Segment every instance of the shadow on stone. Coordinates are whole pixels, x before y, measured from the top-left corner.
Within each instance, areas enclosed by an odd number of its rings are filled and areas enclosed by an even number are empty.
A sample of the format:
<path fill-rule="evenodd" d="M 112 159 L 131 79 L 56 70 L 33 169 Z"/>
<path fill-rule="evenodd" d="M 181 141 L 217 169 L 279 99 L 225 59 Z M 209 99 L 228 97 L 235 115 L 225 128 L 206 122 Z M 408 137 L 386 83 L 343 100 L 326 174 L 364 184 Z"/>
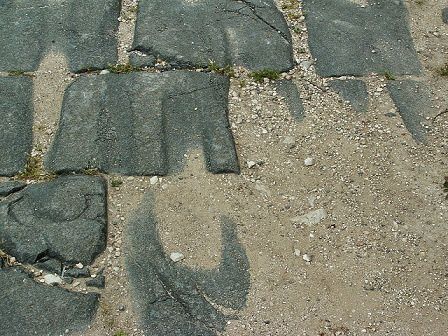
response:
<path fill-rule="evenodd" d="M 343 80 L 335 79 L 330 82 L 329 85 L 332 90 L 336 92 L 340 95 L 342 99 L 349 102 L 352 107 L 358 112 L 366 112 L 368 108 L 369 99 L 368 98 L 368 93 L 366 85 L 362 80 L 353 80 L 351 79 L 347 80 Z"/>
<path fill-rule="evenodd" d="M 303 120 L 304 116 L 304 108 L 299 93 L 297 86 L 293 82 L 289 80 L 279 80 L 275 82 L 277 91 L 285 100 L 285 102 L 293 118 L 298 122 Z"/>
<path fill-rule="evenodd" d="M 391 97 L 394 102 L 403 121 L 406 127 L 417 142 L 425 143 L 425 139 L 426 131 L 422 124 L 426 117 L 429 116 L 431 108 L 431 97 L 429 89 L 425 84 L 411 80 L 404 80 L 402 81 L 389 81 L 387 87 Z"/>
<path fill-rule="evenodd" d="M 236 309 L 241 309 L 245 304 L 250 285 L 249 264 L 245 251 L 238 241 L 235 226 L 230 219 L 223 217 L 221 221 L 223 242 L 221 264 L 217 269 L 209 271 L 193 270 L 176 264 L 165 255 L 159 236 L 157 228 L 157 221 L 152 210 L 153 196 L 149 193 L 134 220 L 129 223 L 128 235 L 129 249 L 127 260 L 127 266 L 131 286 L 137 307 L 140 311 L 142 323 L 145 329 L 153 335 L 217 335 L 218 331 L 223 331 L 228 320 L 236 317 L 224 315 L 215 305 Z"/>

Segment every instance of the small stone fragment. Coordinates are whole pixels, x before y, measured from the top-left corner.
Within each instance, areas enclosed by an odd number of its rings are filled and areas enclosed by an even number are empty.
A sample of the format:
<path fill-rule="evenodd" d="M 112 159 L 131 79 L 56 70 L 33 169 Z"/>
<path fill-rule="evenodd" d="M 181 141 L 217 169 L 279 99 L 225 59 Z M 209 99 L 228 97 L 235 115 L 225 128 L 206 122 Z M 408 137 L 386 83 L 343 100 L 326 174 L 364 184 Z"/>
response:
<path fill-rule="evenodd" d="M 49 272 L 57 274 L 60 274 L 62 269 L 62 265 L 61 262 L 55 259 L 50 259 L 43 261 L 39 261 L 36 265 L 36 267 Z"/>
<path fill-rule="evenodd" d="M 104 288 L 105 286 L 105 276 L 101 274 L 99 275 L 98 275 L 94 278 L 90 279 L 86 281 L 86 285 L 89 286 L 99 288 Z"/>
<path fill-rule="evenodd" d="M 304 161 L 304 165 L 306 166 L 310 166 L 314 165 L 315 162 L 313 158 L 309 157 L 310 158 L 306 158 Z"/>
<path fill-rule="evenodd" d="M 62 284 L 62 279 L 58 276 L 54 274 L 48 274 L 43 277 L 45 284 L 51 285 Z"/>
<path fill-rule="evenodd" d="M 311 262 L 312 259 L 310 255 L 306 254 L 305 253 L 302 257 L 304 261 L 309 262 L 307 263 Z"/>
<path fill-rule="evenodd" d="M 157 184 L 159 180 L 158 176 L 154 176 L 150 178 L 150 184 L 153 185 Z"/>
<path fill-rule="evenodd" d="M 324 219 L 325 219 L 327 214 L 325 209 L 321 208 L 316 210 L 315 210 L 308 213 L 304 215 L 292 218 L 291 221 L 292 221 L 299 224 L 304 224 L 309 225 L 309 226 L 318 224 L 318 223 Z"/>
<path fill-rule="evenodd" d="M 75 266 L 76 268 L 81 269 L 85 266 L 81 263 L 77 263 Z"/>
<path fill-rule="evenodd" d="M 248 160 L 247 163 L 248 168 L 250 169 L 256 166 L 256 162 Z"/>
<path fill-rule="evenodd" d="M 299 249 L 295 249 L 294 251 L 294 255 L 298 257 L 301 255 L 301 251 Z"/>
<path fill-rule="evenodd" d="M 177 262 L 180 261 L 184 259 L 184 255 L 182 253 L 176 252 L 174 252 L 170 254 L 170 258 L 173 262 Z"/>
<path fill-rule="evenodd" d="M 442 21 L 446 24 L 448 24 L 448 7 L 444 7 L 446 8 L 442 9 Z"/>
<path fill-rule="evenodd" d="M 81 269 L 75 268 L 68 269 L 64 271 L 64 275 L 70 277 L 77 278 L 84 277 L 90 277 L 90 272 L 88 268 L 86 267 L 85 267 Z"/>

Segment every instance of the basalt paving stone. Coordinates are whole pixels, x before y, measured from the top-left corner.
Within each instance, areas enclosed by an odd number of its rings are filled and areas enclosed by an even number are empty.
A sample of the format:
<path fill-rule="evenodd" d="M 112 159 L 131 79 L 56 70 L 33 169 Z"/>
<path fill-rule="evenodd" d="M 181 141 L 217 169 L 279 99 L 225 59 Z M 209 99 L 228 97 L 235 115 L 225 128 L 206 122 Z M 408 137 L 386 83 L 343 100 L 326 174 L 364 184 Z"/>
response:
<path fill-rule="evenodd" d="M 228 218 L 222 217 L 221 222 L 223 242 L 220 265 L 214 270 L 206 271 L 197 269 L 193 270 L 173 262 L 165 255 L 157 229 L 157 220 L 152 211 L 153 195 L 148 194 L 134 218 L 129 224 L 127 236 L 130 247 L 126 258 L 126 262 L 130 284 L 143 328 L 150 334 L 154 336 L 175 335 L 215 335 L 224 329 L 231 316 L 227 316 L 214 306 L 218 305 L 229 308 L 240 309 L 245 306 L 250 285 L 249 264 L 246 254 L 237 237 L 235 224 Z"/>
<path fill-rule="evenodd" d="M 291 36 L 284 18 L 272 0 L 255 0 L 251 1 L 219 0 L 189 1 L 185 0 L 141 0 L 139 3 L 133 49 L 141 52 L 147 56 L 133 56 L 130 61 L 136 65 L 152 65 L 154 61 L 154 56 L 161 58 L 171 64 L 181 67 L 206 67 L 212 59 L 219 66 L 238 64 L 253 70 L 269 69 L 284 71 L 293 68 L 292 47 Z"/>
<path fill-rule="evenodd" d="M 24 188 L 27 184 L 23 182 L 19 181 L 8 181 L 0 183 L 0 197 L 4 197 L 9 195 L 10 194 L 18 191 Z"/>
<path fill-rule="evenodd" d="M 361 80 L 341 80 L 338 79 L 330 81 L 329 85 L 331 89 L 339 94 L 344 100 L 349 102 L 352 107 L 359 112 L 366 112 L 368 108 L 368 103 L 369 103 L 367 87 L 365 83 Z"/>
<path fill-rule="evenodd" d="M 230 131 L 227 116 L 229 81 L 227 77 L 211 74 L 182 71 L 175 71 L 158 74 L 139 72 L 119 75 L 115 74 L 83 77 L 74 82 L 68 89 L 64 97 L 60 125 L 52 148 L 46 161 L 46 165 L 49 170 L 61 172 L 78 171 L 88 168 L 97 168 L 103 172 L 130 175 L 163 175 L 181 170 L 187 149 L 202 146 L 208 170 L 214 173 L 239 172 L 239 168 L 232 135 Z"/>
<path fill-rule="evenodd" d="M 6 336 L 18 336 L 39 335 L 54 336 L 65 335 L 67 331 L 81 331 L 87 327 L 94 317 L 98 304 L 99 295 L 91 293 L 87 294 L 69 292 L 61 288 L 38 284 L 29 277 L 25 272 L 18 268 L 5 268 L 0 270 L 0 282 L 1 286 L 0 295 L 0 334 Z"/>
<path fill-rule="evenodd" d="M 281 96 L 285 98 L 285 102 L 291 114 L 296 121 L 301 121 L 304 117 L 304 108 L 297 87 L 294 83 L 289 80 L 280 80 L 276 82 L 276 87 L 277 91 Z"/>
<path fill-rule="evenodd" d="M 319 75 L 326 77 L 346 75 L 365 75 L 372 72 L 381 73 L 388 71 L 395 75 L 406 74 L 419 74 L 421 70 L 407 22 L 407 10 L 402 0 L 369 0 L 368 5 L 362 6 L 352 1 L 346 0 L 304 0 L 304 8 L 309 37 L 309 44 L 312 55 L 317 58 L 316 69 Z"/>
<path fill-rule="evenodd" d="M 412 80 L 405 80 L 403 81 L 389 81 L 387 87 L 391 97 L 394 102 L 405 125 L 417 142 L 425 142 L 425 128 L 421 125 L 426 116 L 430 115 L 431 107 L 431 96 L 428 87 L 423 83 Z"/>
<path fill-rule="evenodd" d="M 105 182 L 101 177 L 87 176 L 63 176 L 54 180 L 30 185 L 24 189 L 8 196 L 0 202 L 0 249 L 17 258 L 18 261 L 32 264 L 41 259 L 53 258 L 66 263 L 74 264 L 80 262 L 84 264 L 90 264 L 96 256 L 104 250 L 106 243 L 107 220 L 106 197 L 106 187 Z"/>
<path fill-rule="evenodd" d="M 41 60 L 50 49 L 55 49 L 64 53 L 68 59 L 71 71 L 76 72 L 92 68 L 104 68 L 117 62 L 117 40 L 116 36 L 121 5 L 119 0 L 98 0 L 94 1 L 84 0 L 16 0 L 0 1 L 0 71 L 33 71 L 37 69 Z"/>
<path fill-rule="evenodd" d="M 2 77 L 0 81 L 0 175 L 7 176 L 15 175 L 25 168 L 27 160 L 27 155 L 31 152 L 32 144 L 33 102 L 32 104 L 32 82 L 31 78 L 25 77 Z"/>

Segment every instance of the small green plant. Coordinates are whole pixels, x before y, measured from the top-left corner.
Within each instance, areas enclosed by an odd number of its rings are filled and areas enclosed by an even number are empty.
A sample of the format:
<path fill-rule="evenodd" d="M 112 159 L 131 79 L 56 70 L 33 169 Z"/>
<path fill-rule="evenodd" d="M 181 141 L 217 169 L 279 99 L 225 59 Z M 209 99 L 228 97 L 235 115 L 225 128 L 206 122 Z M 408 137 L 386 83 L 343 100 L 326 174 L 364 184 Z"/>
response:
<path fill-rule="evenodd" d="M 249 76 L 255 80 L 257 82 L 263 82 L 264 78 L 268 78 L 270 80 L 275 80 L 279 79 L 280 75 L 280 73 L 274 70 L 268 69 L 263 69 L 265 70 L 256 71 L 251 73 Z"/>
<path fill-rule="evenodd" d="M 42 158 L 39 156 L 33 156 L 29 155 L 27 159 L 27 164 L 26 162 L 25 170 L 18 174 L 18 178 L 21 179 L 41 179 L 46 175 L 43 170 L 43 165 Z"/>
<path fill-rule="evenodd" d="M 416 0 L 416 4 L 421 6 L 422 5 L 425 3 L 425 0 Z"/>
<path fill-rule="evenodd" d="M 87 168 L 82 170 L 82 173 L 86 175 L 95 176 L 100 174 L 100 172 L 98 168 Z"/>
<path fill-rule="evenodd" d="M 115 188 L 121 186 L 123 183 L 123 181 L 118 179 L 115 179 L 115 178 L 111 180 L 111 186 Z"/>
<path fill-rule="evenodd" d="M 120 74 L 127 73 L 140 70 L 138 67 L 135 67 L 128 63 L 124 64 L 120 64 L 110 65 L 108 66 L 108 70 L 112 73 Z"/>
<path fill-rule="evenodd" d="M 437 72 L 440 76 L 444 76 L 444 77 L 448 76 L 448 63 L 445 63 L 442 67 L 437 70 Z"/>
<path fill-rule="evenodd" d="M 115 332 L 113 336 L 128 336 L 128 335 L 125 331 L 121 330 L 120 330 L 116 332 Z"/>
<path fill-rule="evenodd" d="M 395 80 L 395 78 L 393 74 L 389 71 L 385 71 L 384 75 L 387 80 Z"/>
<path fill-rule="evenodd" d="M 230 77 L 234 77 L 235 75 L 235 71 L 232 66 L 228 65 L 224 67 L 218 67 L 220 66 L 216 64 L 216 62 L 210 60 L 208 66 L 208 70 L 216 73 Z"/>

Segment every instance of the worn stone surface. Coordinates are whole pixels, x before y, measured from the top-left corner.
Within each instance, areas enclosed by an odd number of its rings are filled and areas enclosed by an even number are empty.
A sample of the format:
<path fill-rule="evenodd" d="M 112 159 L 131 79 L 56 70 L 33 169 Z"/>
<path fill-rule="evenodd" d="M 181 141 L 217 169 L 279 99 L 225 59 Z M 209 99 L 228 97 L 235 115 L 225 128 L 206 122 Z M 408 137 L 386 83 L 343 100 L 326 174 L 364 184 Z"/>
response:
<path fill-rule="evenodd" d="M 283 71 L 293 67 L 291 36 L 284 18 L 272 0 L 255 0 L 251 1 L 217 0 L 196 1 L 172 0 L 141 0 L 139 6 L 133 48 L 149 56 L 148 64 L 154 61 L 154 56 L 159 57 L 173 65 L 180 66 L 187 66 L 206 67 L 210 60 L 221 66 L 234 64 L 241 65 L 253 70 L 269 69 Z M 136 64 L 144 64 L 141 58 L 132 60 Z"/>
<path fill-rule="evenodd" d="M 24 188 L 27 184 L 21 181 L 9 181 L 1 183 L 0 184 L 0 197 L 4 197 L 9 195 L 10 194 L 18 191 Z"/>
<path fill-rule="evenodd" d="M 289 80 L 280 80 L 276 82 L 276 88 L 278 93 L 285 98 L 285 102 L 291 114 L 296 121 L 301 121 L 304 117 L 304 108 L 299 93 L 297 86 L 293 82 Z"/>
<path fill-rule="evenodd" d="M 240 172 L 232 135 L 229 129 L 227 110 L 229 83 L 228 78 L 220 75 L 178 71 L 158 74 L 138 72 L 120 75 L 112 74 L 94 77 L 83 77 L 72 84 L 66 93 L 63 104 L 60 124 L 55 141 L 47 159 L 47 168 L 57 172 L 78 171 L 87 168 L 97 168 L 103 172 L 130 175 L 163 175 L 178 171 L 182 168 L 185 153 L 192 147 L 203 147 L 207 169 L 213 173 Z"/>
<path fill-rule="evenodd" d="M 93 318 L 97 309 L 99 296 L 95 294 L 90 294 L 73 293 L 57 287 L 41 285 L 32 280 L 26 273 L 17 268 L 0 269 L 0 283 L 2 287 L 0 294 L 0 316 L 1 334 L 7 336 L 16 336 L 41 335 L 58 336 L 66 333 L 66 330 L 72 331 L 80 331 L 86 328 Z"/>
<path fill-rule="evenodd" d="M 427 115 L 428 116 L 431 110 L 431 99 L 430 92 L 427 86 L 423 83 L 412 80 L 405 80 L 401 81 L 389 81 L 387 87 L 392 98 L 405 125 L 414 138 L 418 142 L 425 142 L 425 129 L 422 125 L 422 123 Z"/>
<path fill-rule="evenodd" d="M 88 265 L 105 248 L 107 227 L 106 188 L 104 180 L 100 177 L 86 176 L 63 176 L 54 180 L 30 185 L 24 189 L 3 199 L 0 203 L 0 249 L 17 258 L 19 262 L 33 263 L 42 258 L 47 257 L 54 258 L 67 263 L 81 262 Z"/>
<path fill-rule="evenodd" d="M 359 112 L 366 112 L 368 108 L 369 99 L 366 84 L 361 80 L 343 80 L 335 79 L 337 80 L 332 80 L 329 84 L 330 87 L 341 96 L 344 100 L 349 102 L 354 109 Z"/>
<path fill-rule="evenodd" d="M 346 75 L 364 75 L 372 72 L 381 73 L 388 71 L 396 75 L 403 74 L 419 74 L 421 69 L 407 24 L 407 10 L 402 0 L 393 1 L 387 0 L 369 0 L 367 5 L 363 7 L 350 0 L 304 0 L 304 6 L 309 37 L 309 44 L 312 55 L 316 58 L 316 69 L 319 75 L 326 77 Z"/>
<path fill-rule="evenodd" d="M 152 196 L 148 195 L 140 209 L 130 224 L 128 233 L 129 249 L 127 260 L 127 265 L 130 283 L 143 326 L 152 335 L 215 335 L 224 329 L 229 318 L 213 306 L 217 305 L 240 310 L 245 305 L 250 283 L 248 270 L 249 266 L 247 257 L 243 248 L 238 241 L 234 224 L 227 218 L 221 218 L 223 240 L 221 262 L 218 268 L 209 271 L 193 270 L 172 261 L 164 252 L 157 229 L 157 221 L 151 209 L 153 202 Z"/>
<path fill-rule="evenodd" d="M 2 47 L 0 51 L 0 71 L 32 71 L 36 70 L 41 60 L 49 50 L 55 49 L 64 53 L 68 59 L 71 70 L 75 72 L 91 68 L 104 68 L 109 64 L 115 64 L 117 60 L 117 43 L 116 34 L 118 27 L 118 19 L 121 5 L 119 0 L 99 0 L 94 2 L 86 0 L 66 0 L 62 1 L 42 0 L 35 0 L 31 2 L 26 0 L 14 0 L 12 1 L 0 1 L 0 43 Z"/>
<path fill-rule="evenodd" d="M 16 174 L 25 168 L 27 157 L 27 153 L 30 153 L 32 144 L 32 125 L 33 119 L 32 86 L 32 82 L 31 78 L 25 77 L 5 77 L 0 79 L 0 175 L 11 176 Z M 2 58 L 0 50 L 0 61 Z"/>

